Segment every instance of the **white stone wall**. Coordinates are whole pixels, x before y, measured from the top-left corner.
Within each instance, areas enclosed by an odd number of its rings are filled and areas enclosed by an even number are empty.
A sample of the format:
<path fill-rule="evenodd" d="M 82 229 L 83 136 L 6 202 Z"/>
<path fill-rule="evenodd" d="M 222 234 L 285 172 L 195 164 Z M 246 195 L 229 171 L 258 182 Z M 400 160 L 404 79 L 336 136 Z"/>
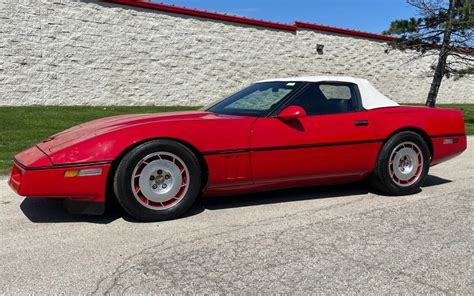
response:
<path fill-rule="evenodd" d="M 93 1 L 54 0 L 0 0 L 0 105 L 204 105 L 235 91 L 254 81 L 274 77 L 304 75 L 350 75 L 369 79 L 383 93 L 399 102 L 424 102 L 432 79 L 427 75 L 430 65 L 429 59 L 412 61 L 410 53 L 395 51 L 386 54 L 387 44 L 378 41 L 301 29 L 296 32 L 284 31 L 204 19 Z M 474 84 L 471 78 L 443 80 L 438 102 L 457 102 L 474 103 Z M 316 44 L 324 44 L 324 54 L 316 53 Z"/>

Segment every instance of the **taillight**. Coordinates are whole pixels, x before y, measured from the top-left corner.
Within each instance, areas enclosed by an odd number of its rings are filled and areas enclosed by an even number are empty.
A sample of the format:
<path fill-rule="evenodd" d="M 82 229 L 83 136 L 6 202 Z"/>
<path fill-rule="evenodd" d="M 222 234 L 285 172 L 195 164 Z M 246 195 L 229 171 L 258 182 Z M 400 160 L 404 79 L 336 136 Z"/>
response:
<path fill-rule="evenodd" d="M 21 177 L 23 174 L 23 170 L 16 164 L 14 164 L 12 168 L 11 176 L 14 177 L 15 175 L 19 175 Z"/>

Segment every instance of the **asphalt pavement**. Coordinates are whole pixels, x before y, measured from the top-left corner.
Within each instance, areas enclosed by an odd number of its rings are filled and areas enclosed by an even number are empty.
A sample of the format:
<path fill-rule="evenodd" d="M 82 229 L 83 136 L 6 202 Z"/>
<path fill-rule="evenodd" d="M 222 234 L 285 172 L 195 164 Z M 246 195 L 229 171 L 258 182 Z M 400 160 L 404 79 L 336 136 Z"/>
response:
<path fill-rule="evenodd" d="M 473 270 L 474 164 L 474 137 L 469 137 L 468 150 L 458 157 L 432 168 L 421 192 L 412 196 L 392 197 L 379 195 L 371 191 L 364 183 L 290 190 L 242 196 L 202 199 L 185 218 L 157 223 L 139 223 L 118 210 L 112 210 L 100 217 L 76 216 L 66 213 L 58 200 L 24 199 L 16 195 L 8 188 L 5 177 L 0 179 L 0 294 L 50 294 L 55 293 L 74 294 L 205 293 L 209 294 L 242 293 L 326 293 L 389 294 L 393 293 L 474 294 Z"/>

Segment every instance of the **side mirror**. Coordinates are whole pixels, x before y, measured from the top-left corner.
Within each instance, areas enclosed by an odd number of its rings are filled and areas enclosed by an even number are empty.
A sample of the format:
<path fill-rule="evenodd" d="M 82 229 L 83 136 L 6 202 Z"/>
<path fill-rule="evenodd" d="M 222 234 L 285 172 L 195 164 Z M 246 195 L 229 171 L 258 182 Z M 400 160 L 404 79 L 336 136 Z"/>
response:
<path fill-rule="evenodd" d="M 281 119 L 286 121 L 295 120 L 299 118 L 305 117 L 308 115 L 307 114 L 303 108 L 299 106 L 293 105 L 292 105 L 285 108 L 279 113 L 277 117 Z"/>

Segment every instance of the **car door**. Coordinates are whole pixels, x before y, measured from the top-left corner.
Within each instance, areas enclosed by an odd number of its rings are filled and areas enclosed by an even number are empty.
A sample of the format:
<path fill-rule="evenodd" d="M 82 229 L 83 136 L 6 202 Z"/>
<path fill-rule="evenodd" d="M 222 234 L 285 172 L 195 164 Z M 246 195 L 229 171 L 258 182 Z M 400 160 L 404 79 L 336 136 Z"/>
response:
<path fill-rule="evenodd" d="M 284 106 L 279 109 L 274 114 L 289 106 L 301 106 L 306 112 L 307 116 L 288 121 L 275 115 L 257 119 L 253 127 L 251 137 L 251 160 L 254 183 L 276 182 L 299 180 L 309 180 L 344 177 L 350 176 L 354 177 L 366 174 L 373 168 L 379 145 L 375 140 L 375 132 L 374 125 L 367 111 L 363 110 L 357 85 L 351 83 L 323 82 L 321 83 L 309 83 Z"/>

